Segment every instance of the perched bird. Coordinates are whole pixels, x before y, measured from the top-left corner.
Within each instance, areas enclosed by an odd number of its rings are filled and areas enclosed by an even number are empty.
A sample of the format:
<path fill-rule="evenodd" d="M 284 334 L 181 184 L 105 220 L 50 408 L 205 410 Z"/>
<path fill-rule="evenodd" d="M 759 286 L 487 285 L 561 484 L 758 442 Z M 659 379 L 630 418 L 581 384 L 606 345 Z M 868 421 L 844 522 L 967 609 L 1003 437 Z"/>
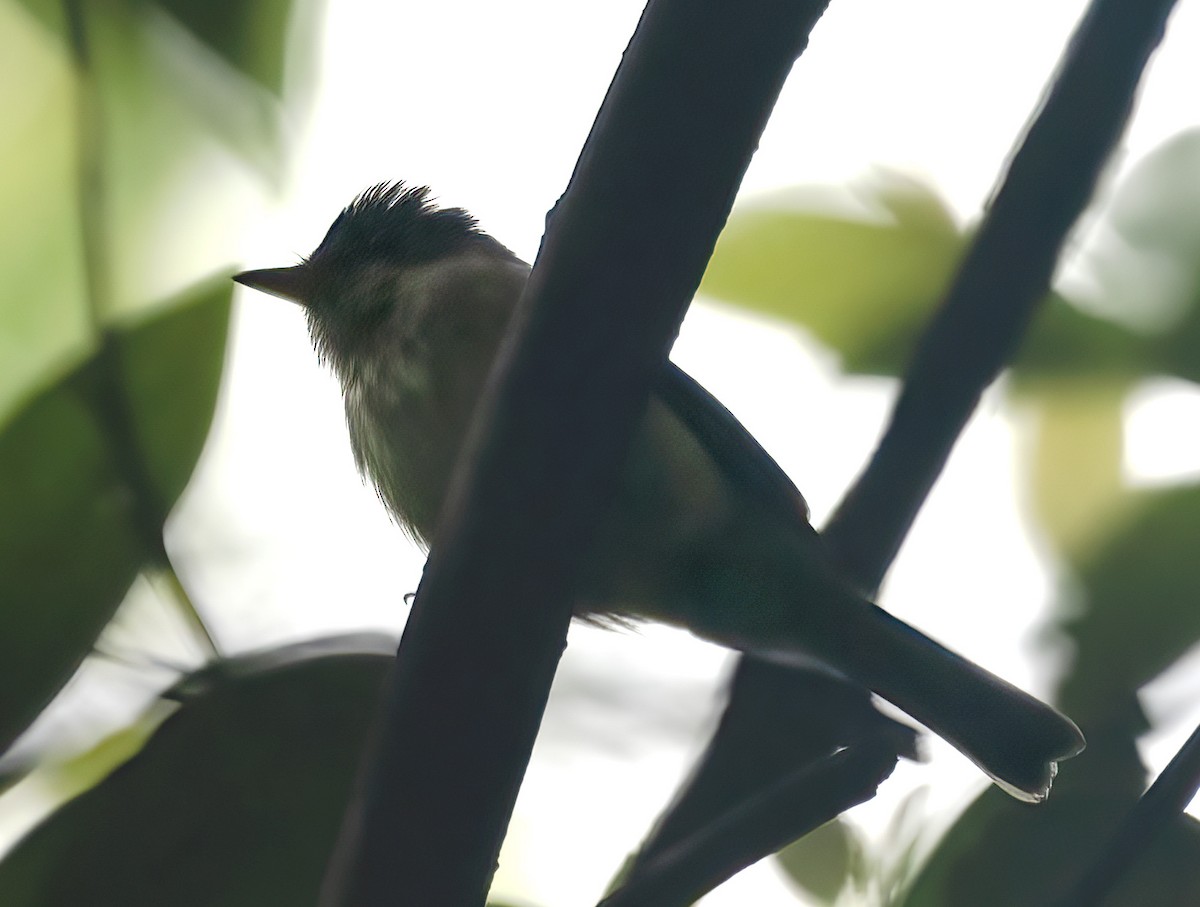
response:
<path fill-rule="evenodd" d="M 623 622 L 647 618 L 687 628 L 702 638 L 771 658 L 816 660 L 876 692 L 958 748 L 1011 795 L 1033 802 L 1046 798 L 1058 762 L 1084 749 L 1079 729 L 1059 712 L 931 640 L 856 593 L 833 568 L 809 519 L 805 500 L 775 462 L 723 406 L 679 368 L 665 362 L 628 455 L 618 493 L 595 536 L 578 581 L 574 613 L 585 620 Z M 235 281 L 302 305 L 315 348 L 340 379 L 354 457 L 394 518 L 424 545 L 432 539 L 454 464 L 505 329 L 529 275 L 529 266 L 487 234 L 464 209 L 436 207 L 425 188 L 390 182 L 366 190 L 341 212 L 314 253 L 296 266 L 243 272 Z"/>

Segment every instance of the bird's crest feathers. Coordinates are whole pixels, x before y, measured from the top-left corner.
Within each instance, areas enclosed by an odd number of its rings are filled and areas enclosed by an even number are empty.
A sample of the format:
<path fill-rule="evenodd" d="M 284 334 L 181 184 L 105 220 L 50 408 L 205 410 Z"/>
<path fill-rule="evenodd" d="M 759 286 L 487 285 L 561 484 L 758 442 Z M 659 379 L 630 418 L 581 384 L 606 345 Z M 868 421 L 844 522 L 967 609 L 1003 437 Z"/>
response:
<path fill-rule="evenodd" d="M 344 274 L 347 270 L 371 262 L 402 266 L 410 266 L 434 260 L 470 247 L 486 236 L 479 228 L 476 219 L 462 208 L 438 208 L 430 198 L 430 188 L 423 186 L 409 186 L 401 181 L 378 183 L 358 195 L 336 218 L 319 246 L 305 262 L 312 267 Z"/>

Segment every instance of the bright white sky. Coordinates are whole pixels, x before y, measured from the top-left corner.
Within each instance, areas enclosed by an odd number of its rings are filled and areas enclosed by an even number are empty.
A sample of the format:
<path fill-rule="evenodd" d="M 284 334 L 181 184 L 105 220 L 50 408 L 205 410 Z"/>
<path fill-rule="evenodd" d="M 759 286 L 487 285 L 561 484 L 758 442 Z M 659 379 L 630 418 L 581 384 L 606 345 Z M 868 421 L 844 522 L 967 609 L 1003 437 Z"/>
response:
<path fill-rule="evenodd" d="M 251 267 L 288 264 L 314 247 L 339 209 L 371 182 L 398 178 L 430 185 L 442 201 L 472 209 L 486 229 L 527 259 L 535 254 L 545 214 L 561 192 L 642 6 L 635 0 L 580 5 L 538 0 L 405 4 L 342 0 L 328 5 L 315 106 L 310 121 L 294 125 L 297 152 L 280 195 L 251 215 L 239 258 Z M 404 593 L 416 588 L 422 561 L 353 473 L 335 381 L 317 366 L 299 312 L 268 297 L 241 296 L 225 401 L 205 460 L 168 537 L 200 602 L 221 602 L 216 631 L 230 650 L 358 627 L 401 627 Z M 1084 4 L 1078 0 L 1020 0 L 973 5 L 949 0 L 834 2 L 792 74 L 744 184 L 744 195 L 796 184 L 844 182 L 879 164 L 932 183 L 964 221 L 974 216 L 1036 101 Z M 502 859 L 495 893 L 550 907 L 590 906 L 674 789 L 714 715 L 713 695 L 727 655 L 684 634 L 655 627 L 627 635 L 576 628 Z M 1018 451 L 1012 422 L 991 395 L 968 430 L 907 543 L 885 589 L 884 604 L 960 651 L 1035 692 L 1052 688 L 1056 650 L 1035 644 L 1034 625 L 1053 596 L 1051 567 L 1027 539 L 1013 479 Z M 788 328 L 702 303 L 688 317 L 674 356 L 732 409 L 790 472 L 822 520 L 854 477 L 878 434 L 894 388 L 886 381 L 841 378 L 833 358 Z M 1200 10 L 1183 3 L 1146 84 L 1125 154 L 1131 162 L 1173 133 L 1198 122 Z M 1129 470 L 1134 476 L 1163 478 L 1200 467 L 1200 434 L 1181 438 L 1179 425 L 1199 426 L 1200 396 L 1177 386 L 1132 408 Z M 984 784 L 977 771 L 949 748 L 931 740 L 929 766 L 902 765 L 878 799 L 854 812 L 855 820 L 876 837 L 901 797 L 926 784 L 935 826 Z M 768 860 L 705 899 L 706 906 L 796 904 Z M 1161 765 L 1196 721 L 1176 714 L 1150 755 Z M 1196 699 L 1195 673 L 1174 675 L 1167 699 Z M 1160 457 L 1164 426 L 1172 431 L 1174 459 Z"/>
<path fill-rule="evenodd" d="M 252 267 L 290 263 L 316 245 L 334 214 L 357 192 L 374 181 L 397 178 L 430 185 L 444 202 L 470 208 L 488 230 L 527 259 L 535 254 L 546 211 L 561 192 L 642 6 L 637 0 L 581 5 L 550 2 L 386 4 L 344 1 L 331 5 L 324 31 L 324 60 L 312 121 L 297 127 L 299 155 L 279 205 L 250 236 L 243 257 Z M 881 164 L 931 181 L 964 220 L 974 216 L 1036 101 L 1081 10 L 1078 0 L 1032 0 L 985 4 L 859 0 L 833 4 L 792 75 L 744 184 L 744 195 L 800 183 L 840 183 Z M 200 521 L 241 527 L 224 544 L 258 561 L 250 585 L 238 560 L 207 578 L 219 600 L 238 599 L 246 606 L 224 631 L 229 641 L 310 632 L 349 621 L 397 626 L 401 593 L 415 588 L 421 561 L 386 520 L 349 465 L 335 382 L 316 368 L 298 313 L 262 296 L 243 300 L 224 422 L 193 506 Z M 496 891 L 543 905 L 590 905 L 673 789 L 713 715 L 712 692 L 726 655 L 685 635 L 656 628 L 621 635 L 576 629 L 502 860 Z M 1051 688 L 1054 650 L 1036 647 L 1031 628 L 1052 596 L 1053 578 L 1025 534 L 1013 482 L 1017 449 L 1012 424 L 990 397 L 962 442 L 888 580 L 885 604 L 970 656 L 1034 691 Z M 674 355 L 732 408 L 792 474 L 822 519 L 860 468 L 886 413 L 892 389 L 886 382 L 841 379 L 834 361 L 791 329 L 701 305 L 689 317 Z M 1126 142 L 1127 160 L 1135 160 L 1167 136 L 1200 120 L 1194 104 L 1200 12 L 1184 3 L 1146 84 L 1137 121 Z M 971 765 L 936 742 L 932 766 L 902 766 L 881 797 L 855 813 L 876 834 L 900 798 L 919 785 L 929 785 L 929 809 L 944 817 L 983 783 Z M 705 899 L 708 906 L 795 904 L 768 860 Z M 1177 463 L 1154 466 L 1155 444 L 1130 445 L 1146 472 L 1193 468 L 1200 462 L 1200 438 L 1192 436 Z M 1135 412 L 1140 425 L 1164 418 L 1162 397 Z M 1164 760 L 1191 725 L 1183 720 L 1158 752 Z M 1196 406 L 1194 394 L 1177 390 L 1176 405 Z"/>

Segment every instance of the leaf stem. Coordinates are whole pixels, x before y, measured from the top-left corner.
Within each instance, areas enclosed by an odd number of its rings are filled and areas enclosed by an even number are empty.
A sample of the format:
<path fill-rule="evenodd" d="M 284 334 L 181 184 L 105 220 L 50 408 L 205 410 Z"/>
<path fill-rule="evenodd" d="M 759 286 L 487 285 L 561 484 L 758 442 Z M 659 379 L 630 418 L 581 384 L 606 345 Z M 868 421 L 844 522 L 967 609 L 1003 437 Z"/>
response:
<path fill-rule="evenodd" d="M 221 650 L 213 634 L 180 579 L 176 570 L 172 564 L 168 564 L 161 572 L 161 577 L 166 583 L 174 601 L 186 623 L 190 626 L 197 640 L 210 659 L 220 656 Z"/>

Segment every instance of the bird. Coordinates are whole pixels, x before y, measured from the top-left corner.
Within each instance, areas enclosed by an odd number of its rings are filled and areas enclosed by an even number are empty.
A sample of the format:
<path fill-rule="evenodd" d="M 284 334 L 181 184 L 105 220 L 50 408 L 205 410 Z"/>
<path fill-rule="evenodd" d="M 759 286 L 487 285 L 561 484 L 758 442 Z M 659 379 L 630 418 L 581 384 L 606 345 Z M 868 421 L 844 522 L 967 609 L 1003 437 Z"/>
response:
<path fill-rule="evenodd" d="M 594 623 L 621 626 L 648 619 L 684 628 L 704 639 L 781 663 L 814 663 L 866 687 L 953 745 L 1008 793 L 1028 803 L 1046 799 L 1059 763 L 1081 752 L 1086 742 L 1076 724 L 1055 709 L 947 648 L 861 596 L 839 572 L 810 521 L 806 500 L 783 470 L 725 407 L 684 371 L 665 358 L 655 379 L 622 470 L 618 491 L 602 518 L 577 579 L 573 616 Z M 340 381 L 354 462 L 397 523 L 427 549 L 433 537 L 454 467 L 509 321 L 530 275 L 530 266 L 480 227 L 464 208 L 438 206 L 429 188 L 396 181 L 372 185 L 342 210 L 315 251 L 295 265 L 245 271 L 233 277 L 236 282 L 301 306 L 316 353 Z"/>

